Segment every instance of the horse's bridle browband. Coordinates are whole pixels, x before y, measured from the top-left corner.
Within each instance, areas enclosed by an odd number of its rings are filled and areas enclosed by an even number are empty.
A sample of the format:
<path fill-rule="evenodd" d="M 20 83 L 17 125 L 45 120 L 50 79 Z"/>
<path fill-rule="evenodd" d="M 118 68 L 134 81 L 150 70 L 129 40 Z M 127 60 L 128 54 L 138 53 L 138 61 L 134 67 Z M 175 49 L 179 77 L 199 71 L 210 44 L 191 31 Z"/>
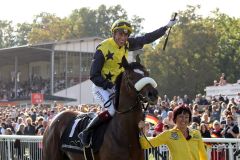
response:
<path fill-rule="evenodd" d="M 142 90 L 137 90 L 135 87 L 136 82 L 135 84 L 130 80 L 128 74 L 127 76 L 126 72 L 124 72 L 122 77 L 127 84 L 127 86 L 128 90 L 132 89 L 136 92 L 137 96 L 137 100 L 135 105 L 134 105 L 128 109 L 124 111 L 119 111 L 116 107 L 115 109 L 116 113 L 121 114 L 127 113 L 131 111 L 136 107 L 139 105 L 141 105 L 141 108 L 145 110 L 147 109 L 149 103 L 148 102 L 146 106 L 143 104 L 147 102 L 145 102 L 146 98 L 147 97 L 145 97 L 139 92 Z M 142 77 L 145 78 L 147 77 Z"/>

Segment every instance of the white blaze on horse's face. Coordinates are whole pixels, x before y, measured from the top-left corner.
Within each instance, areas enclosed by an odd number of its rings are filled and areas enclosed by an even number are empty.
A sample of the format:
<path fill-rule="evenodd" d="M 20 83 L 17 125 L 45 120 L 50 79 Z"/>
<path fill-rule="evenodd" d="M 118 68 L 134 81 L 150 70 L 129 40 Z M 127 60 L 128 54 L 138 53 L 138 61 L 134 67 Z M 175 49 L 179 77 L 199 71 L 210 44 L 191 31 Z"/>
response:
<path fill-rule="evenodd" d="M 137 73 L 142 74 L 140 75 L 144 76 L 144 72 L 142 70 L 138 69 L 134 69 L 134 72 Z"/>
<path fill-rule="evenodd" d="M 155 88 L 157 87 L 157 84 L 155 80 L 149 77 L 144 77 L 142 78 L 136 82 L 134 86 L 137 91 L 140 91 L 145 85 L 150 84 Z"/>

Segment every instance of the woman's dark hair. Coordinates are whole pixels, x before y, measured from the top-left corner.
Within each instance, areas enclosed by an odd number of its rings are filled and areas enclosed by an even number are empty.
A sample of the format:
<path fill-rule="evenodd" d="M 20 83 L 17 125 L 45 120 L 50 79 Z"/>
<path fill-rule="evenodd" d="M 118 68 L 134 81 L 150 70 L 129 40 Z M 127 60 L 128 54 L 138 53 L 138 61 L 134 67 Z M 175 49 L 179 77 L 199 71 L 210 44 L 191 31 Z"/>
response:
<path fill-rule="evenodd" d="M 174 123 L 176 123 L 176 119 L 178 115 L 183 113 L 186 114 L 186 113 L 189 114 L 189 122 L 191 122 L 192 118 L 192 113 L 190 108 L 184 105 L 181 105 L 177 106 L 175 109 L 174 107 L 173 114 L 173 119 Z"/>

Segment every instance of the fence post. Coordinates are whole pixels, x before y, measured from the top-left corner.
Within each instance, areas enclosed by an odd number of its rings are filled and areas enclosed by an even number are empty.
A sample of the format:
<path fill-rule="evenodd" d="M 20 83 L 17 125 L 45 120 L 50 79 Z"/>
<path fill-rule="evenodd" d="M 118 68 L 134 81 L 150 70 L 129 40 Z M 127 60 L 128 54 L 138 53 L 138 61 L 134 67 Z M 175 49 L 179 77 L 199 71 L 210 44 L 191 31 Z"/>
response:
<path fill-rule="evenodd" d="M 10 143 L 11 139 L 7 139 L 7 149 L 6 147 L 7 151 L 7 156 L 8 154 L 7 158 L 8 156 L 8 160 L 11 160 L 10 156 L 11 158 L 10 154 L 11 156 L 10 150 L 11 148 Z"/>
<path fill-rule="evenodd" d="M 229 144 L 229 148 L 228 146 L 229 150 L 229 160 L 233 160 L 233 146 L 230 142 Z"/>

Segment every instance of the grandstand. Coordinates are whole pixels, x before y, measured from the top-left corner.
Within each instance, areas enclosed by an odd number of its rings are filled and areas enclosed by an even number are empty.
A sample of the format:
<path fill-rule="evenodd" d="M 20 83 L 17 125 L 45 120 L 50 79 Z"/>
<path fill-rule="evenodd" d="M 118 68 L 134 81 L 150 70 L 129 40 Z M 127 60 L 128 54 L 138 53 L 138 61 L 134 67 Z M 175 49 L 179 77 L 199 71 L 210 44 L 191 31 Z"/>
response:
<path fill-rule="evenodd" d="M 85 103 L 94 103 L 90 89 L 91 83 L 89 80 L 88 82 L 90 65 L 91 60 L 97 46 L 102 39 L 98 37 L 90 37 L 86 38 L 65 41 L 44 43 L 32 45 L 28 45 L 9 48 L 0 49 L 0 97 L 1 105 L 25 105 L 31 103 L 31 93 L 43 93 L 45 101 L 42 103 L 52 103 L 56 101 L 66 103 L 72 103 L 76 104 Z"/>

